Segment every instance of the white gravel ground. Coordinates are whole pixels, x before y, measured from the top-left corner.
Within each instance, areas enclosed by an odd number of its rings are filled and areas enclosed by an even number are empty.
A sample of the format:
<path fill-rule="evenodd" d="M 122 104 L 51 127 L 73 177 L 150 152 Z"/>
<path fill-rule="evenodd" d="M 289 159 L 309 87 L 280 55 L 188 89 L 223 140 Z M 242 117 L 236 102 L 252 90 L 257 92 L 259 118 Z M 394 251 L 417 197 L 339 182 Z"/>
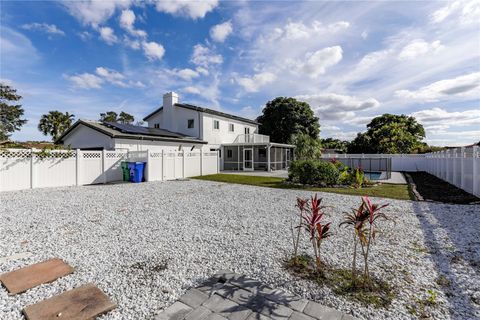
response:
<path fill-rule="evenodd" d="M 280 287 L 363 319 L 412 319 L 406 306 L 428 296 L 426 289 L 437 291 L 436 306 L 426 308 L 431 317 L 437 319 L 480 319 L 480 206 L 449 205 L 378 199 L 392 203 L 386 210 L 397 221 L 396 225 L 385 229 L 373 250 L 371 272 L 389 280 L 396 288 L 398 295 L 388 310 L 362 306 L 334 294 L 327 288 L 296 279 L 282 268 L 282 260 L 291 250 L 289 222 L 297 196 L 310 196 L 310 192 L 253 187 L 192 180 L 151 183 L 27 190 L 0 194 L 0 258 L 26 252 L 33 253 L 30 257 L 0 263 L 0 273 L 53 257 L 63 258 L 75 268 L 74 274 L 15 296 L 8 296 L 5 288 L 0 288 L 0 320 L 21 319 L 21 308 L 88 282 L 96 283 L 118 304 L 118 308 L 101 319 L 152 319 L 160 310 L 174 302 L 185 291 L 221 269 L 227 269 L 256 278 L 275 287 Z M 344 211 L 359 204 L 360 197 L 333 194 L 321 194 L 334 227 L 334 236 L 324 242 L 323 253 L 326 261 L 339 267 L 348 267 L 352 248 L 350 230 L 337 228 Z M 435 280 L 441 273 L 451 282 L 447 288 L 439 286 Z M 161 267 L 166 261 L 168 269 L 160 271 Z M 310 250 L 308 244 L 304 241 L 304 250 Z"/>

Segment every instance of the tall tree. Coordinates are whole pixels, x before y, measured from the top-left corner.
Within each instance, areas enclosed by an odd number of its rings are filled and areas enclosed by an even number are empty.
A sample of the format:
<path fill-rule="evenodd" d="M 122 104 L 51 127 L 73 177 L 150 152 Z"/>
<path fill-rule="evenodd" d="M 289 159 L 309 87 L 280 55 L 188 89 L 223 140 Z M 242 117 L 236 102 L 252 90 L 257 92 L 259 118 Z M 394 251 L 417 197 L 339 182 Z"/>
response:
<path fill-rule="evenodd" d="M 348 143 L 350 143 L 348 141 L 344 141 L 337 139 L 331 138 L 328 138 L 324 139 L 320 139 L 322 148 L 329 149 L 333 149 L 338 150 L 343 152 L 347 152 Z"/>
<path fill-rule="evenodd" d="M 134 121 L 134 116 L 122 111 L 119 116 L 117 120 L 119 122 L 125 124 L 132 124 Z"/>
<path fill-rule="evenodd" d="M 18 130 L 28 121 L 25 119 L 20 119 L 23 117 L 24 111 L 20 104 L 9 104 L 12 102 L 16 102 L 23 98 L 16 93 L 16 89 L 14 89 L 7 85 L 0 83 L 0 140 L 7 140 L 13 132 Z"/>
<path fill-rule="evenodd" d="M 304 160 L 315 159 L 319 159 L 321 155 L 321 148 L 320 139 L 316 138 L 313 138 L 307 134 L 303 133 L 298 133 L 300 134 L 293 135 L 289 142 L 291 144 L 295 145 L 295 159 Z"/>
<path fill-rule="evenodd" d="M 51 111 L 47 114 L 43 114 L 41 118 L 38 125 L 38 129 L 45 135 L 51 135 L 53 141 L 56 141 L 71 125 L 74 119 L 74 115 L 67 112 L 63 113 L 59 111 Z"/>
<path fill-rule="evenodd" d="M 373 119 L 367 126 L 368 130 L 364 133 L 359 133 L 355 139 L 350 144 L 348 149 L 349 153 L 411 153 L 423 145 L 422 141 L 425 136 L 425 132 L 423 127 L 414 117 L 403 115 L 384 114 Z"/>
<path fill-rule="evenodd" d="M 112 111 L 108 111 L 105 113 L 100 113 L 100 121 L 105 122 L 117 122 L 118 120 L 118 116 L 116 112 Z"/>
<path fill-rule="evenodd" d="M 293 135 L 302 133 L 306 134 L 315 139 L 319 137 L 320 129 L 319 119 L 315 115 L 308 103 L 299 101 L 293 98 L 283 97 L 278 97 L 273 100 L 268 102 L 257 120 L 260 124 L 260 134 L 270 135 L 271 141 L 279 143 L 286 143 L 291 139 Z"/>

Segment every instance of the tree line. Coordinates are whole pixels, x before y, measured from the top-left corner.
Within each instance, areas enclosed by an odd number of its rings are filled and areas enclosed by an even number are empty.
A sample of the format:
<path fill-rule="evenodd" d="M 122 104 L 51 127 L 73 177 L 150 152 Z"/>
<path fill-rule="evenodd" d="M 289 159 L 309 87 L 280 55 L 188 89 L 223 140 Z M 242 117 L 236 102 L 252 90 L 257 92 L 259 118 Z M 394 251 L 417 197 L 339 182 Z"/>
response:
<path fill-rule="evenodd" d="M 4 84 L 0 84 L 0 141 L 8 140 L 12 133 L 21 129 L 28 121 L 24 118 L 24 110 L 19 102 L 22 98 L 15 89 L 10 86 Z M 73 123 L 75 119 L 75 115 L 68 112 L 64 112 L 53 110 L 41 116 L 37 128 L 41 132 L 46 136 L 51 136 L 52 141 L 56 141 Z M 134 116 L 123 111 L 118 114 L 113 111 L 108 111 L 104 113 L 100 113 L 100 117 L 99 121 L 106 122 L 110 122 L 126 124 L 133 124 L 135 120 Z M 140 125 L 144 122 L 136 122 Z"/>
<path fill-rule="evenodd" d="M 347 153 L 422 153 L 434 151 L 442 148 L 429 146 L 422 141 L 425 137 L 425 129 L 414 117 L 405 115 L 384 114 L 374 118 L 367 124 L 367 131 L 358 133 L 352 141 L 344 141 L 332 138 L 320 139 L 320 119 L 315 116 L 309 104 L 289 97 L 279 97 L 268 102 L 257 120 L 260 124 L 259 133 L 270 136 L 271 141 L 279 143 L 288 143 L 296 146 L 295 154 L 297 159 L 317 158 L 321 153 L 322 149 L 333 149 Z"/>

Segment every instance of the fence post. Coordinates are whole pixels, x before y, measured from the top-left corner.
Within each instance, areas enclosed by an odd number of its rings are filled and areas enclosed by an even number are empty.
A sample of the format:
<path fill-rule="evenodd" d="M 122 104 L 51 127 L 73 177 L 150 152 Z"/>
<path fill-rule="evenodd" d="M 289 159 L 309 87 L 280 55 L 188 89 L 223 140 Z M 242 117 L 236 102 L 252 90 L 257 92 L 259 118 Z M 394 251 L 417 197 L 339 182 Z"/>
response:
<path fill-rule="evenodd" d="M 454 183 L 452 183 L 458 187 L 459 186 L 458 179 L 458 150 L 456 147 L 454 150 L 454 154 L 453 167 L 454 165 L 453 174 L 453 179 Z"/>
<path fill-rule="evenodd" d="M 102 167 L 103 183 L 106 184 L 107 182 L 106 165 L 106 153 L 105 149 L 102 149 Z"/>
<path fill-rule="evenodd" d="M 479 175 L 479 171 L 477 158 L 478 146 L 473 146 L 472 149 L 472 161 L 473 161 L 472 165 L 473 169 L 472 179 L 473 189 L 472 187 L 473 193 L 474 195 L 479 196 L 480 190 L 478 190 L 479 183 L 478 185 L 477 180 L 477 176 Z"/>
<path fill-rule="evenodd" d="M 464 189 L 465 180 L 464 177 L 464 165 L 465 149 L 466 148 L 462 147 L 460 149 L 460 162 L 461 160 L 460 167 L 460 188 L 463 189 Z"/>
<path fill-rule="evenodd" d="M 80 184 L 80 163 L 81 159 L 80 154 L 81 156 L 80 151 L 81 153 L 80 149 L 76 149 L 76 168 L 75 166 L 76 174 L 75 172 L 76 178 L 76 186 L 79 186 Z"/>
<path fill-rule="evenodd" d="M 182 178 L 185 178 L 185 149 L 182 149 Z"/>
<path fill-rule="evenodd" d="M 34 160 L 34 150 L 32 147 L 30 150 L 30 188 L 32 189 L 34 188 L 35 180 Z"/>
<path fill-rule="evenodd" d="M 146 151 L 146 175 L 145 180 L 146 182 L 150 181 L 151 164 L 150 157 L 150 152 L 148 148 Z"/>
<path fill-rule="evenodd" d="M 203 150 L 204 149 L 200 148 L 200 176 L 203 176 Z M 218 158 L 217 160 L 217 168 L 218 166 Z"/>
<path fill-rule="evenodd" d="M 161 160 L 162 166 L 161 165 L 162 169 L 162 179 L 160 180 L 164 181 L 165 173 L 165 151 L 166 150 L 162 149 L 162 162 Z"/>

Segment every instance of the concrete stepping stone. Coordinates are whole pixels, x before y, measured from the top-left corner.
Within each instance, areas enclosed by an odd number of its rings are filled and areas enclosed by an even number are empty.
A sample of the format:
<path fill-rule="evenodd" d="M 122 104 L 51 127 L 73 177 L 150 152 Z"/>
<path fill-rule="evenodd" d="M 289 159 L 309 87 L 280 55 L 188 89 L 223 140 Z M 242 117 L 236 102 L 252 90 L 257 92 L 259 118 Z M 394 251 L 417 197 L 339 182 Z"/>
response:
<path fill-rule="evenodd" d="M 74 320 L 89 320 L 114 309 L 116 306 L 102 291 L 93 284 L 87 284 L 80 287 L 65 292 L 61 294 L 42 301 L 24 308 L 23 312 L 27 320 L 59 320 L 63 319 Z"/>
<path fill-rule="evenodd" d="M 67 275 L 73 273 L 74 269 L 69 265 L 60 259 L 55 258 L 35 264 L 0 275 L 0 281 L 6 288 L 11 295 L 21 293 L 26 291 L 41 284 L 48 283 Z"/>

